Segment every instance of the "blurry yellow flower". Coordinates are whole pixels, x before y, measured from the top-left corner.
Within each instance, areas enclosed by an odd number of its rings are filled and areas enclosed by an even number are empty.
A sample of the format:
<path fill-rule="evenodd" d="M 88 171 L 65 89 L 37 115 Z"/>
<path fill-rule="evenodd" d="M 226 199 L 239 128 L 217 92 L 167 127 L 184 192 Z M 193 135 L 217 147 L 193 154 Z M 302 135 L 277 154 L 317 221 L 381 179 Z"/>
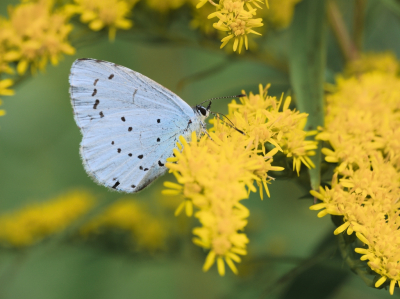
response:
<path fill-rule="evenodd" d="M 186 1 L 187 0 L 146 0 L 147 4 L 153 9 L 162 12 L 166 12 L 169 10 L 177 9 L 178 8 L 182 6 Z"/>
<path fill-rule="evenodd" d="M 351 76 L 369 72 L 378 71 L 388 74 L 396 75 L 399 71 L 399 63 L 396 58 L 395 54 L 391 52 L 382 52 L 380 53 L 362 53 L 360 58 L 356 60 L 351 61 L 350 60 L 346 66 L 345 73 L 346 76 Z"/>
<path fill-rule="evenodd" d="M 33 204 L 17 211 L 4 214 L 0 217 L 0 242 L 6 246 L 21 247 L 32 245 L 51 235 L 59 232 L 63 230 L 72 222 L 90 209 L 94 202 L 92 195 L 83 191 L 73 191 L 48 202 Z"/>
<path fill-rule="evenodd" d="M 368 260 L 368 266 L 381 277 L 374 286 L 378 287 L 386 281 L 390 281 L 390 293 L 393 294 L 395 284 L 400 281 L 400 240 L 398 227 L 400 223 L 399 211 L 400 185 L 400 111 L 400 80 L 395 74 L 394 68 L 388 66 L 398 65 L 390 63 L 385 67 L 386 72 L 379 70 L 348 78 L 339 77 L 337 81 L 336 92 L 327 96 L 326 126 L 316 138 L 329 142 L 331 148 L 323 148 L 326 162 L 337 163 L 331 188 L 325 188 L 320 187 L 319 191 L 311 191 L 312 195 L 323 201 L 309 208 L 313 210 L 321 210 L 317 217 L 322 217 L 328 214 L 343 216 L 343 224 L 333 232 L 337 235 L 346 231 L 348 235 L 355 233 L 359 240 L 367 245 L 363 248 L 357 248 L 356 252 L 363 254 L 360 260 Z M 368 67 L 378 65 L 367 60 L 366 65 L 356 68 L 363 71 L 371 71 L 374 67 Z M 382 57 L 377 56 L 378 61 L 382 61 Z"/>
<path fill-rule="evenodd" d="M 13 74 L 14 70 L 9 66 L 9 60 L 7 60 L 8 53 L 10 50 L 8 47 L 8 40 L 10 33 L 7 29 L 7 20 L 4 19 L 0 17 L 0 74 L 5 73 L 9 74 Z"/>
<path fill-rule="evenodd" d="M 66 39 L 72 29 L 71 25 L 67 23 L 67 16 L 60 12 L 54 11 L 52 0 L 40 0 L 36 2 L 30 2 L 21 4 L 13 8 L 9 7 L 9 13 L 10 19 L 2 24 L 2 31 L 7 37 L 6 41 L 10 50 L 5 54 L 4 59 L 7 61 L 18 61 L 17 70 L 19 74 L 24 74 L 30 65 L 33 72 L 38 69 L 43 71 L 49 59 L 53 65 L 58 63 L 63 54 L 71 55 L 76 52 Z"/>
<path fill-rule="evenodd" d="M 131 198 L 127 198 L 118 201 L 112 205 L 104 212 L 90 221 L 81 228 L 81 233 L 86 236 L 90 236 L 92 234 L 101 234 L 108 230 L 116 229 L 129 232 L 131 236 L 131 241 L 135 246 L 137 250 L 143 250 L 153 252 L 165 248 L 168 235 L 168 229 L 165 222 L 150 214 L 147 210 L 144 205 L 136 202 Z"/>
<path fill-rule="evenodd" d="M 85 23 L 89 23 L 89 28 L 95 31 L 98 31 L 108 26 L 109 36 L 109 40 L 114 40 L 117 28 L 125 30 L 132 28 L 133 22 L 127 18 L 135 4 L 139 0 L 73 0 L 77 4 L 66 5 L 65 10 L 67 14 L 71 15 L 76 13 L 80 15 L 81 22 Z"/>
<path fill-rule="evenodd" d="M 198 4 L 198 0 L 190 0 L 190 4 L 191 3 L 193 8 L 192 15 L 192 19 L 190 23 L 190 26 L 194 29 L 198 29 L 205 34 L 208 35 L 215 33 L 215 31 L 213 25 L 213 21 L 207 18 L 211 13 L 215 12 L 215 8 L 211 5 L 207 5 L 205 6 L 201 9 L 196 9 L 196 5 Z"/>
<path fill-rule="evenodd" d="M 14 91 L 10 89 L 9 89 L 13 84 L 13 80 L 9 79 L 4 79 L 6 80 L 0 80 L 0 95 L 4 95 L 9 96 L 14 95 Z M 5 114 L 5 110 L 1 109 L 0 110 L 0 116 L 2 116 Z M 1 98 L 0 100 L 0 106 L 2 103 Z"/>
<path fill-rule="evenodd" d="M 274 27 L 279 28 L 285 28 L 289 26 L 292 20 L 294 12 L 295 5 L 302 0 L 269 0 L 269 9 L 263 11 L 263 15 L 265 15 L 268 20 Z"/>

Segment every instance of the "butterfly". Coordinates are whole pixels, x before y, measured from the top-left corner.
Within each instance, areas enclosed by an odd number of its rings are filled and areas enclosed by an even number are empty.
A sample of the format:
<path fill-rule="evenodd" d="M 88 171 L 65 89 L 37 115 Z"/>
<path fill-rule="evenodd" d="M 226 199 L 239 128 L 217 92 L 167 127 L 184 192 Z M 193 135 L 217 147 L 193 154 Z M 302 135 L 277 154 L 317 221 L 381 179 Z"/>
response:
<path fill-rule="evenodd" d="M 207 107 L 199 105 L 192 107 L 171 91 L 145 76 L 132 70 L 114 63 L 95 59 L 83 58 L 75 61 L 72 65 L 69 78 L 71 102 L 73 107 L 75 120 L 82 133 L 83 137 L 80 147 L 80 153 L 85 170 L 96 182 L 109 188 L 129 193 L 134 193 L 143 189 L 167 171 L 165 164 L 167 159 L 173 155 L 173 150 L 181 135 L 189 141 L 192 131 L 196 132 L 197 136 L 207 132 L 204 121 L 209 116 L 211 101 Z"/>

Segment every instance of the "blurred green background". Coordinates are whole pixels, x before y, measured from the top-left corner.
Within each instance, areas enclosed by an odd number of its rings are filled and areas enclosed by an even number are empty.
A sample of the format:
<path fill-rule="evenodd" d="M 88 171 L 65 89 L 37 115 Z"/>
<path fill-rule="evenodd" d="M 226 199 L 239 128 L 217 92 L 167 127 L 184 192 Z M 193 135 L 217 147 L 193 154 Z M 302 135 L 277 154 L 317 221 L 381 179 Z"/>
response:
<path fill-rule="evenodd" d="M 213 298 L 390 298 L 389 292 L 366 287 L 362 280 L 351 272 L 338 255 L 333 234 L 333 225 L 328 217 L 318 219 L 315 212 L 308 209 L 312 200 L 299 198 L 308 194 L 308 184 L 302 186 L 295 180 L 279 180 L 270 185 L 271 197 L 260 201 L 258 194 L 254 194 L 244 203 L 251 211 L 247 233 L 249 238 L 248 255 L 244 257 L 237 276 L 228 271 L 225 277 L 218 276 L 215 265 L 205 274 L 201 269 L 206 253 L 191 243 L 191 229 L 196 223 L 190 223 L 184 237 L 165 252 L 154 254 L 137 253 L 78 242 L 53 243 L 46 241 L 26 251 L 0 250 L 0 298 Z M 290 91 L 289 74 L 262 63 L 251 55 L 231 56 L 216 47 L 207 49 L 194 45 L 177 45 L 161 39 L 131 38 L 129 31 L 125 33 L 118 31 L 115 42 L 109 42 L 106 33 L 77 50 L 76 55 L 66 57 L 57 67 L 49 66 L 45 72 L 25 79 L 17 85 L 15 97 L 3 97 L 6 116 L 0 118 L 0 177 L 1 195 L 0 208 L 2 212 L 15 210 L 30 203 L 48 200 L 77 187 L 84 187 L 103 200 L 110 200 L 124 196 L 95 184 L 84 171 L 79 155 L 80 132 L 74 121 L 68 91 L 68 77 L 71 64 L 77 58 L 87 57 L 111 61 L 140 72 L 170 89 L 192 106 L 209 98 L 236 94 L 242 90 L 258 92 L 258 83 L 272 83 L 271 94 L 276 95 Z M 366 50 L 390 50 L 400 55 L 400 17 L 386 5 L 387 1 L 369 0 L 367 8 L 364 46 Z M 271 31 L 260 41 L 284 61 L 288 48 L 289 29 L 281 31 Z M 343 59 L 333 36 L 329 31 L 326 80 L 332 82 L 336 73 L 343 69 Z M 154 208 L 163 180 L 174 180 L 168 174 L 144 191 L 134 196 L 135 200 L 147 203 Z M 178 90 L 179 83 L 189 76 L 212 69 L 206 77 L 189 82 Z M 346 20 L 352 16 L 353 1 L 338 1 Z M 213 103 L 213 111 L 227 113 L 227 102 L 220 100 Z M 184 30 L 186 35 L 196 37 L 196 33 L 188 30 L 181 21 L 173 29 L 177 35 Z M 6 16 L 6 7 L 19 1 L 0 1 L 0 14 Z M 180 216 L 175 218 L 171 212 L 169 221 L 179 222 Z"/>

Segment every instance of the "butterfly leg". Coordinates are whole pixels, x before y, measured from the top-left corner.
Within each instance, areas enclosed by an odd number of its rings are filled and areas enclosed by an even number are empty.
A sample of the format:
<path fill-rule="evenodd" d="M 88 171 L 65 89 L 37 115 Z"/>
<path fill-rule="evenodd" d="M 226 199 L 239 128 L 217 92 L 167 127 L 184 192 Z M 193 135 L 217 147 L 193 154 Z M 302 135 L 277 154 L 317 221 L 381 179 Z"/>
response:
<path fill-rule="evenodd" d="M 213 140 L 209 134 L 206 128 L 206 124 L 203 122 L 201 122 L 202 129 L 202 133 L 206 134 L 210 139 L 210 140 L 214 141 Z"/>

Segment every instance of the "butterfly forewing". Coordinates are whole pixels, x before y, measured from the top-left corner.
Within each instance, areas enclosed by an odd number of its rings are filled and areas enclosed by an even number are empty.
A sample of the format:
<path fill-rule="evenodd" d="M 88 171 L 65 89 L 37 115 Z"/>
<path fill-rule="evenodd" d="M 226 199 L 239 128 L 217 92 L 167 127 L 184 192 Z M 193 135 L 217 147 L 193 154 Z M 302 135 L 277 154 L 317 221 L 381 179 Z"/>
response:
<path fill-rule="evenodd" d="M 104 117 L 106 111 L 109 113 L 117 113 L 124 110 L 135 108 L 142 108 L 150 110 L 154 109 L 178 116 L 184 115 L 193 116 L 193 111 L 191 107 L 176 95 L 164 87 L 152 80 L 134 71 L 119 65 L 105 61 L 90 59 L 78 59 L 73 64 L 71 68 L 70 81 L 70 90 L 76 121 L 83 132 L 84 130 L 97 120 Z"/>
<path fill-rule="evenodd" d="M 137 192 L 145 187 L 166 171 L 165 164 L 168 157 L 172 156 L 172 151 L 180 135 L 188 135 L 196 127 L 189 130 L 189 126 L 196 117 L 192 108 L 177 96 L 157 83 L 142 75 L 126 68 L 112 63 L 90 59 L 76 60 L 72 67 L 70 78 L 72 103 L 76 121 L 80 127 L 83 134 L 80 152 L 87 172 L 98 182 L 114 189 L 127 192 Z"/>

